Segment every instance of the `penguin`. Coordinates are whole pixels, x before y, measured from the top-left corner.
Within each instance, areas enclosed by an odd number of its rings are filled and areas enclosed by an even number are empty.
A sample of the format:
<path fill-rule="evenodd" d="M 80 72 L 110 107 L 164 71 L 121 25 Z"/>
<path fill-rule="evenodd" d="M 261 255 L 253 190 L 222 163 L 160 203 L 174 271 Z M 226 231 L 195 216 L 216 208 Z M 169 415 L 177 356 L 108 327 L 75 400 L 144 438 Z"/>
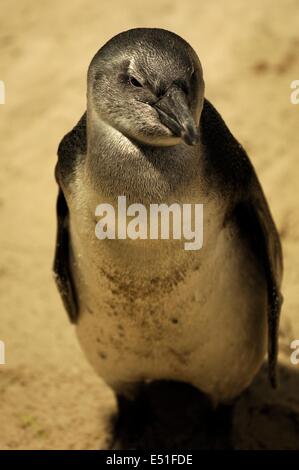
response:
<path fill-rule="evenodd" d="M 270 384 L 277 386 L 278 329 L 281 306 L 282 252 L 279 236 L 264 194 L 254 169 L 244 149 L 234 137 L 213 105 L 206 99 L 202 66 L 196 53 L 188 43 L 173 32 L 154 28 L 137 28 L 116 35 L 97 52 L 89 66 L 87 85 L 87 110 L 77 124 L 62 140 L 59 146 L 55 175 L 59 188 L 57 202 L 57 235 L 54 265 L 54 273 L 59 292 L 71 322 L 75 324 L 79 341 L 89 361 L 100 376 L 114 391 L 119 399 L 134 400 L 143 384 L 162 380 L 189 384 L 205 395 L 215 404 L 228 403 L 248 387 L 259 370 L 267 352 Z M 134 205 L 203 203 L 203 247 L 199 250 L 184 251 L 181 240 L 117 239 L 98 240 L 95 235 L 97 204 L 108 203 L 115 207 L 121 195 Z"/>

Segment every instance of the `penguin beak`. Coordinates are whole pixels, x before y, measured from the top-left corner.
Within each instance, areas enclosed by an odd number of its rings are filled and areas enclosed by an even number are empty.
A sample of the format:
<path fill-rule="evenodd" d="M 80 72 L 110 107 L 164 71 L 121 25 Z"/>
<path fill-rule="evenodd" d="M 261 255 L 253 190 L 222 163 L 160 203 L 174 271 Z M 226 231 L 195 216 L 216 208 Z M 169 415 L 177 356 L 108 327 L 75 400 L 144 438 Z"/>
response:
<path fill-rule="evenodd" d="M 199 133 L 187 101 L 187 97 L 183 90 L 176 86 L 174 86 L 167 90 L 169 91 L 152 106 L 157 110 L 161 123 L 171 130 L 174 135 L 182 138 L 185 143 L 189 145 L 196 145 L 199 140 Z"/>

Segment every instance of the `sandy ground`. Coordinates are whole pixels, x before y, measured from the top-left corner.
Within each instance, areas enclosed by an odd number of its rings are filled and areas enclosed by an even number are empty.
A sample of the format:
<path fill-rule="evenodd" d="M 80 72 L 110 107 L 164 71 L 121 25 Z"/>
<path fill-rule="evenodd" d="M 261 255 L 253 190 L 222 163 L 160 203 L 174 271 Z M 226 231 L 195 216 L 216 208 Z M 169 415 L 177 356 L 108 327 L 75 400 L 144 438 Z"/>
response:
<path fill-rule="evenodd" d="M 207 95 L 221 113 L 234 133 L 248 150 L 263 185 L 282 238 L 285 260 L 284 295 L 285 299 L 281 329 L 281 387 L 278 392 L 269 391 L 263 372 L 240 400 L 235 412 L 236 443 L 239 448 L 299 448 L 299 367 L 290 363 L 290 341 L 299 337 L 299 270 L 298 261 L 299 227 L 298 192 L 299 105 L 290 104 L 290 82 L 299 78 L 299 0 L 253 0 L 249 3 L 240 0 L 202 1 L 153 0 L 149 2 L 127 1 L 54 0 L 37 2 L 32 0 L 1 0 L 0 35 L 0 78 L 6 84 L 6 104 L 0 106 L 1 137 L 0 204 L 0 245 L 1 249 L 0 270 L 1 321 L 0 338 L 6 345 L 6 365 L 0 365 L 0 449 L 96 449 L 104 446 L 107 438 L 107 421 L 115 406 L 113 395 L 91 369 L 80 350 L 74 332 L 63 309 L 51 276 L 55 231 L 54 210 L 56 191 L 53 175 L 58 141 L 76 122 L 85 108 L 85 84 L 87 67 L 93 55 L 104 42 L 120 31 L 139 26 L 163 27 L 175 31 L 191 43 L 201 58 L 205 73 Z"/>

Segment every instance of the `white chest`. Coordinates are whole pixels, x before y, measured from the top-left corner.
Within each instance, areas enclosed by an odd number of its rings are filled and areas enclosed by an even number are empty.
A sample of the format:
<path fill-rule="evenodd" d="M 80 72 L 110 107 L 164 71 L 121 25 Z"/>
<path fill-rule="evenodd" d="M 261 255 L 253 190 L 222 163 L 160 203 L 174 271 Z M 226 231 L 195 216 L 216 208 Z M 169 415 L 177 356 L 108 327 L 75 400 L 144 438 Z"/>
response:
<path fill-rule="evenodd" d="M 264 357 L 266 328 L 266 290 L 262 274 L 249 249 L 239 238 L 236 228 L 232 224 L 223 229 L 221 215 L 224 208 L 218 200 L 207 197 L 192 188 L 179 201 L 203 203 L 203 247 L 198 251 L 184 251 L 183 240 L 134 240 L 130 239 L 114 240 L 98 240 L 95 235 L 96 219 L 93 212 L 99 203 L 107 202 L 85 188 L 75 193 L 81 196 L 71 202 L 71 235 L 73 251 L 73 268 L 80 304 L 80 319 L 78 325 L 78 336 L 87 356 L 100 375 L 116 390 L 124 393 L 140 381 L 158 379 L 182 380 L 191 383 L 212 396 L 216 400 L 223 400 L 239 393 L 251 380 Z"/>

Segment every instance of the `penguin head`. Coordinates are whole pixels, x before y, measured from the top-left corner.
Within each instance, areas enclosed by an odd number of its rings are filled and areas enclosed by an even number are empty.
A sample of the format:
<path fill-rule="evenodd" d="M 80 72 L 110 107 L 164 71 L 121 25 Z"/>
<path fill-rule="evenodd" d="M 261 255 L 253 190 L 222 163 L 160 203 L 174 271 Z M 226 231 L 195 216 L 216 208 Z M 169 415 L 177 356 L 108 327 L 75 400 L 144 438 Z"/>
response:
<path fill-rule="evenodd" d="M 189 44 L 177 35 L 166 30 L 158 29 L 138 28 L 121 33 L 114 37 L 99 50 L 91 62 L 88 73 L 88 111 L 129 138 L 145 145 L 160 146 L 171 146 L 184 142 L 189 145 L 195 145 L 199 139 L 198 131 L 199 121 L 204 99 L 204 84 L 201 64 L 196 54 Z"/>

